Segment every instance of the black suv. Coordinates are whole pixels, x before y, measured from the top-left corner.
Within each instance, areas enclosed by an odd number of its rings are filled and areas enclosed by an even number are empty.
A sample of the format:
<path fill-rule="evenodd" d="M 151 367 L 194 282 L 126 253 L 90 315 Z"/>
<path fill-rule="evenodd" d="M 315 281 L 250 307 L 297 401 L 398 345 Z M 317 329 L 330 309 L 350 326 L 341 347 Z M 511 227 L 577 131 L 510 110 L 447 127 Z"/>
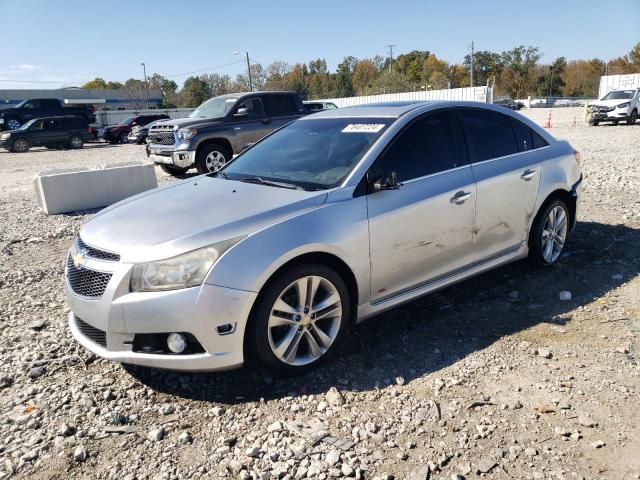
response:
<path fill-rule="evenodd" d="M 30 120 L 18 129 L 0 134 L 0 147 L 13 152 L 26 152 L 32 147 L 41 146 L 50 148 L 61 147 L 77 149 L 82 148 L 85 141 L 94 138 L 93 130 L 88 124 L 85 118 L 74 116 L 64 116 L 60 117 L 48 117 Z"/>
<path fill-rule="evenodd" d="M 195 109 L 187 118 L 162 122 L 151 127 L 147 139 L 147 154 L 150 159 L 161 166 L 165 172 L 176 175 L 184 173 L 195 165 L 199 173 L 207 173 L 216 171 L 234 156 L 273 131 L 308 113 L 298 94 L 294 92 L 251 92 L 225 95 L 212 98 Z"/>
<path fill-rule="evenodd" d="M 128 143 L 128 136 L 132 131 L 135 126 L 145 126 L 150 123 L 159 120 L 166 120 L 170 118 L 167 114 L 145 114 L 127 118 L 118 124 L 116 125 L 104 127 L 101 132 L 100 137 L 106 141 L 113 144 L 118 143 Z"/>

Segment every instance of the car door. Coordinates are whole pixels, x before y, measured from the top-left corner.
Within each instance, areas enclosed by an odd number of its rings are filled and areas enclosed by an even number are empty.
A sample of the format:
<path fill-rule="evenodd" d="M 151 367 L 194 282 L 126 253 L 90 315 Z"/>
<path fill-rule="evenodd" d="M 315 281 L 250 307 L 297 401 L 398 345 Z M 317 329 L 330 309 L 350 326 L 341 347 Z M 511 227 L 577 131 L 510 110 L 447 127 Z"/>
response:
<path fill-rule="evenodd" d="M 301 114 L 293 96 L 288 94 L 268 94 L 263 97 L 267 118 L 270 123 L 272 130 L 276 130 L 285 125 L 298 118 Z"/>
<path fill-rule="evenodd" d="M 43 116 L 43 112 L 41 110 L 41 104 L 40 100 L 30 100 L 24 104 L 21 109 L 21 114 L 23 118 L 24 123 L 30 120 Z"/>
<path fill-rule="evenodd" d="M 367 195 L 367 202 L 370 240 L 371 296 L 373 303 L 435 280 L 472 262 L 473 258 L 473 233 L 476 189 L 457 117 L 447 109 L 429 113 L 415 120 L 401 131 L 374 164 L 368 174 L 369 183 L 386 178 L 394 172 L 400 181 L 396 189 L 376 191 Z"/>
<path fill-rule="evenodd" d="M 266 135 L 271 132 L 271 128 L 266 119 L 263 103 L 259 97 L 252 97 L 238 103 L 234 108 L 232 115 L 234 124 L 233 129 L 234 153 L 238 153 L 255 143 Z"/>
<path fill-rule="evenodd" d="M 531 217 L 534 211 L 542 168 L 537 155 L 532 155 L 532 149 L 546 145 L 546 141 L 526 125 L 504 114 L 483 109 L 459 109 L 471 157 L 473 174 L 477 184 L 476 218 L 476 235 L 474 247 L 481 259 L 487 259 L 517 250 L 526 239 Z"/>

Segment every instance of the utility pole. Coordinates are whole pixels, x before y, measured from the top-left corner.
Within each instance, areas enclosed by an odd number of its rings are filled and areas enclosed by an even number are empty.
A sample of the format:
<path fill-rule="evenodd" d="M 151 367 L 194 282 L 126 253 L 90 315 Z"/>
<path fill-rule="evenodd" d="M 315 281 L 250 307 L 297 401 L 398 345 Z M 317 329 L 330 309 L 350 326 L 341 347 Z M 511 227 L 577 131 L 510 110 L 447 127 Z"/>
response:
<path fill-rule="evenodd" d="M 470 86 L 474 88 L 474 43 L 472 40 L 471 46 L 470 67 Z"/>
<path fill-rule="evenodd" d="M 392 65 L 393 61 L 393 48 L 398 45 L 392 44 L 386 45 L 389 51 L 389 56 L 390 60 L 389 65 L 389 73 L 391 70 Z"/>
<path fill-rule="evenodd" d="M 147 78 L 146 73 L 146 65 L 144 62 L 140 62 L 143 67 L 144 80 L 145 84 L 146 102 L 147 109 L 149 109 L 149 95 Z"/>
<path fill-rule="evenodd" d="M 253 91 L 252 83 L 252 79 L 250 67 L 250 63 L 249 54 L 248 52 L 244 52 L 246 56 L 246 60 L 248 72 L 249 90 L 249 91 Z M 239 51 L 235 51 L 234 54 L 239 55 L 237 54 L 243 53 Z"/>
<path fill-rule="evenodd" d="M 550 98 L 552 94 L 553 76 L 553 66 L 550 66 L 549 68 L 550 72 L 550 77 L 549 92 L 549 96 Z"/>

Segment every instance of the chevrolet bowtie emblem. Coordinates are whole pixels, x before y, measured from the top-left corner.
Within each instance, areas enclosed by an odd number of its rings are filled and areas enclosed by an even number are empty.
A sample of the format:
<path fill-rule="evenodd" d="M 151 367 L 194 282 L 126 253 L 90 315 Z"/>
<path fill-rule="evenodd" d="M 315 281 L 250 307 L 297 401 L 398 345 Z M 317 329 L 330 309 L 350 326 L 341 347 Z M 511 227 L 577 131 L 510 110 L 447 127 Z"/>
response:
<path fill-rule="evenodd" d="M 86 264 L 86 260 L 87 250 L 80 250 L 74 255 L 72 259 L 73 261 L 74 267 L 78 269 L 82 269 L 85 265 Z"/>

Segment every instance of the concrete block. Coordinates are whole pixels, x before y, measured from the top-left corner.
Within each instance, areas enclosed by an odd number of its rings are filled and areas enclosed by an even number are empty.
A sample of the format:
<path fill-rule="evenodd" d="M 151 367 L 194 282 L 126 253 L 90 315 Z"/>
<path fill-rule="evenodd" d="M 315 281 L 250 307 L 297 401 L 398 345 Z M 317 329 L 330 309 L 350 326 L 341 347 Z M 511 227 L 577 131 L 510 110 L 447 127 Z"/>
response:
<path fill-rule="evenodd" d="M 51 170 L 38 173 L 33 179 L 38 203 L 45 212 L 50 215 L 109 206 L 114 203 L 126 198 L 153 188 L 157 187 L 157 181 L 153 164 L 140 162 L 125 162 L 107 165 L 96 169 L 81 168 Z"/>

